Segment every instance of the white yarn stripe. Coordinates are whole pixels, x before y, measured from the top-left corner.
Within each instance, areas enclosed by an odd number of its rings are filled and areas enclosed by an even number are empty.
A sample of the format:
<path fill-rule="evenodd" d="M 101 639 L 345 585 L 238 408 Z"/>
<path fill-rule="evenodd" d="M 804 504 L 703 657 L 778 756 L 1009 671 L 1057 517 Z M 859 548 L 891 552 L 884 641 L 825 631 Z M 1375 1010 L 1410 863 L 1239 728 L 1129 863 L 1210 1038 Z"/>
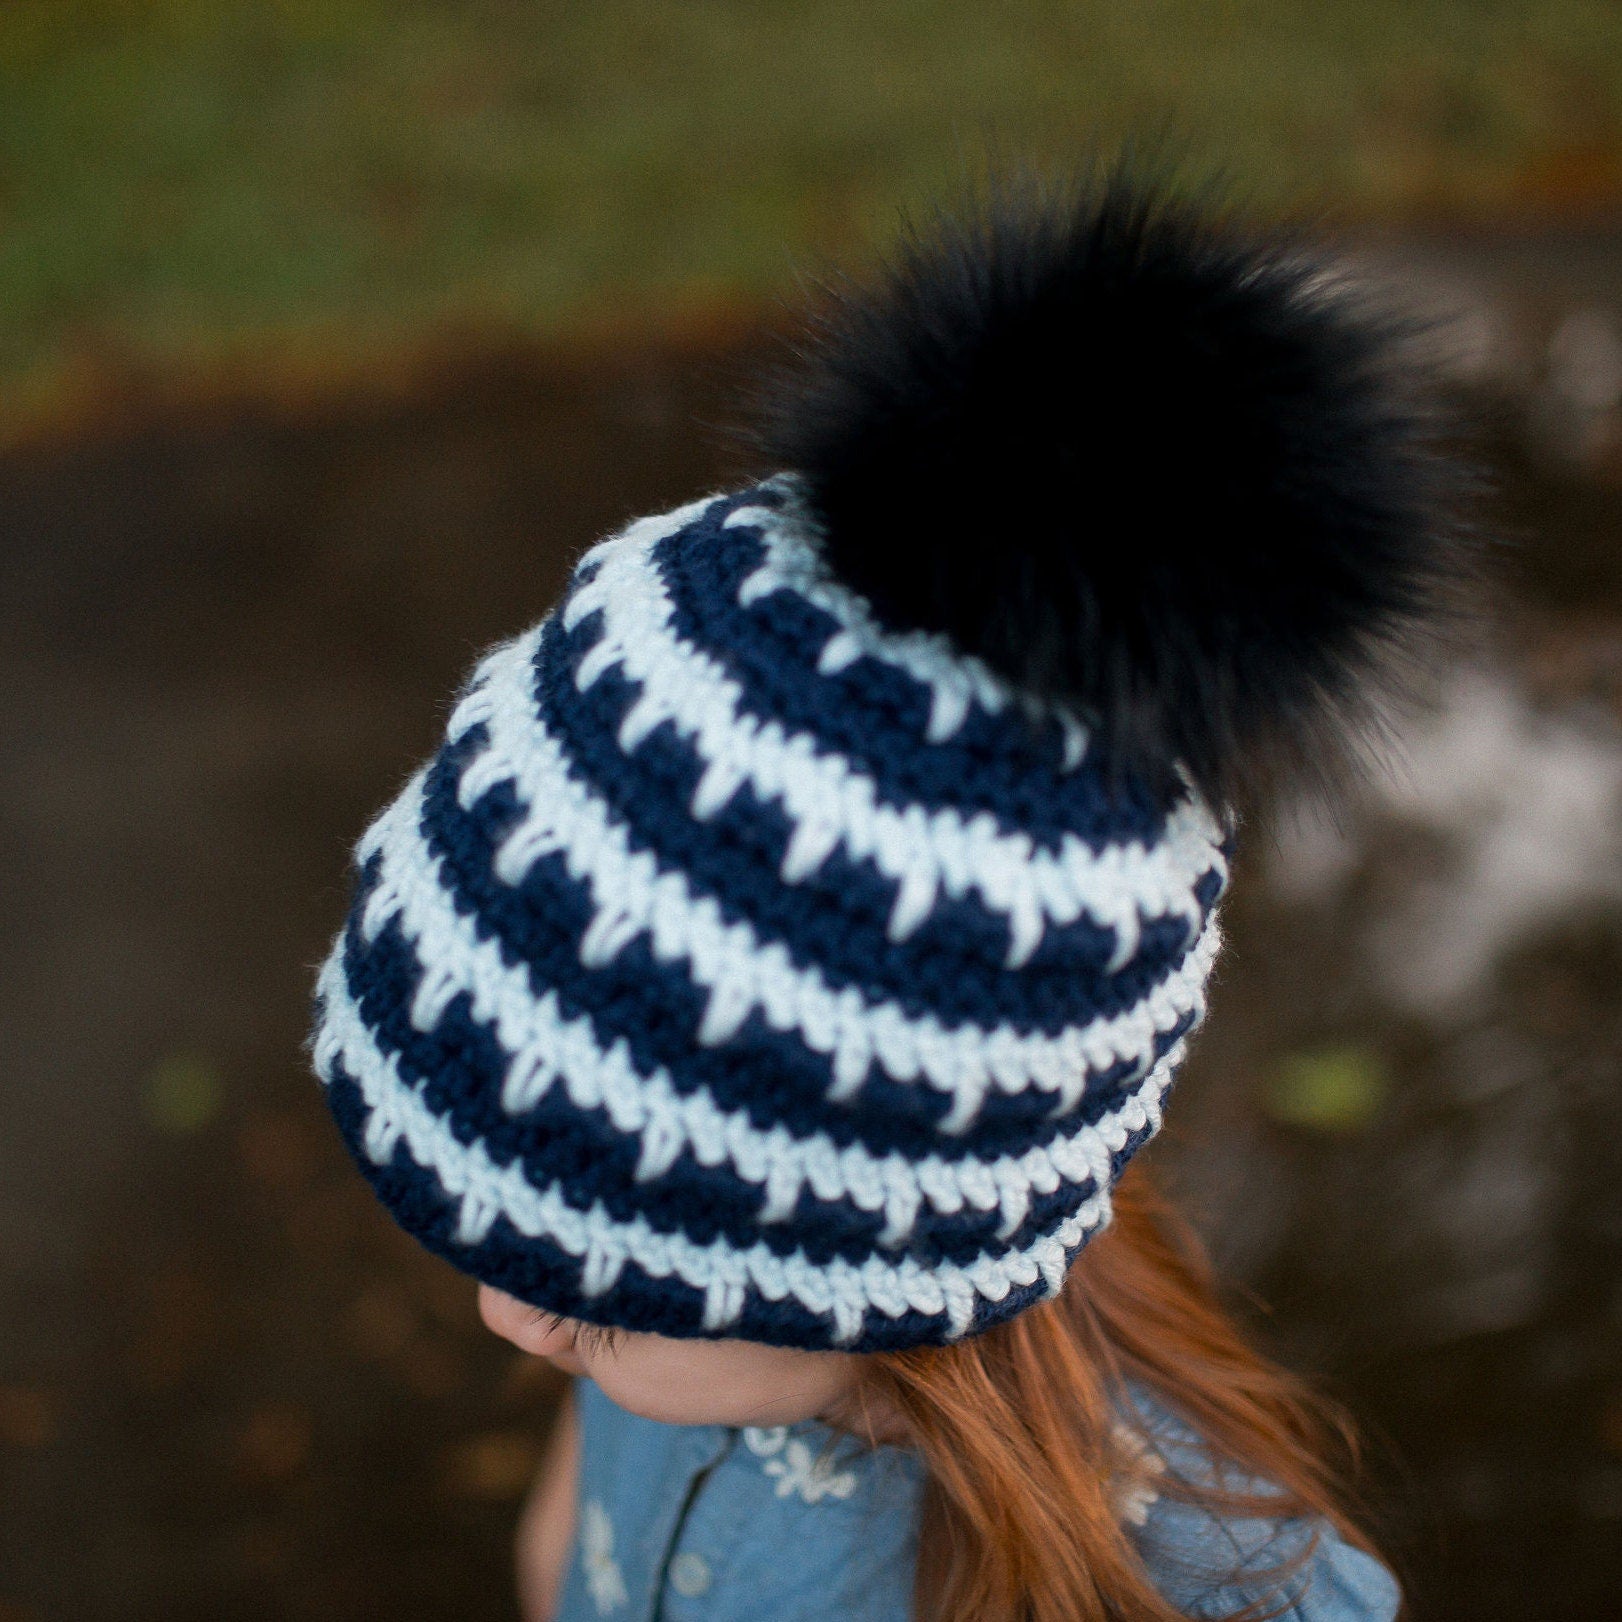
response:
<path fill-rule="evenodd" d="M 818 667 L 825 674 L 840 670 L 864 655 L 897 667 L 930 690 L 931 704 L 925 736 L 929 742 L 943 742 L 959 731 L 973 703 L 996 715 L 1015 702 L 1009 687 L 982 660 L 958 653 L 944 636 L 920 631 L 896 632 L 880 627 L 865 599 L 834 579 L 807 538 L 813 526 L 801 503 L 797 478 L 780 474 L 764 483 L 784 496 L 782 509 L 762 505 L 737 508 L 724 523 L 758 528 L 767 552 L 764 561 L 741 585 L 737 599 L 745 606 L 777 590 L 790 589 L 829 613 L 841 627 L 824 647 Z M 1086 731 L 1067 717 L 1067 754 L 1076 765 L 1085 751 Z"/>
<path fill-rule="evenodd" d="M 891 939 L 905 939 L 929 916 L 941 895 L 960 897 L 972 891 L 1009 926 L 1008 967 L 1019 967 L 1036 951 L 1049 924 L 1073 924 L 1083 913 L 1116 933 L 1113 969 L 1125 965 L 1138 949 L 1141 916 L 1182 915 L 1199 924 L 1195 882 L 1211 869 L 1226 873 L 1219 828 L 1204 804 L 1192 796 L 1172 812 L 1156 845 L 1128 842 L 1096 852 L 1083 840 L 1067 835 L 1054 850 L 1036 848 L 1028 833 L 1002 831 L 991 813 L 883 804 L 873 778 L 805 733 L 790 732 L 774 720 L 761 721 L 743 709 L 741 687 L 714 659 L 677 636 L 672 624 L 673 605 L 650 555 L 660 542 L 692 522 L 707 504 L 700 502 L 659 517 L 643 519 L 588 554 L 595 571 L 578 583 L 560 612 L 565 629 L 600 610 L 603 633 L 581 660 L 575 680 L 582 691 L 616 665 L 641 689 L 619 727 L 619 746 L 628 752 L 666 720 L 690 741 L 705 765 L 691 808 L 697 818 L 714 815 L 745 782 L 763 799 L 779 802 L 795 828 L 781 870 L 786 883 L 811 875 L 840 844 L 854 860 L 870 859 L 898 888 L 888 927 Z M 739 509 L 726 522 L 761 523 L 769 542 L 766 560 L 743 587 L 747 602 L 778 589 L 803 590 L 810 567 L 806 543 L 780 515 L 763 507 Z M 849 622 L 823 649 L 836 663 L 873 645 L 873 631 L 854 618 L 851 594 L 822 590 L 817 600 Z M 933 659 L 937 714 L 980 695 L 965 663 L 942 662 L 938 649 Z M 456 732 L 489 717 L 477 691 L 465 698 L 452 723 Z"/>
<path fill-rule="evenodd" d="M 805 1187 L 823 1202 L 848 1201 L 861 1211 L 885 1214 L 879 1244 L 898 1245 L 912 1235 L 922 1206 L 947 1215 L 967 1209 L 1001 1212 L 1000 1238 L 1009 1237 L 1025 1220 L 1033 1195 L 1051 1194 L 1062 1184 L 1106 1184 L 1112 1155 L 1147 1124 L 1159 1128 L 1162 1102 L 1185 1045 L 1176 1043 L 1135 1090 L 1095 1123 L 1017 1156 L 909 1159 L 896 1151 L 877 1156 L 858 1142 L 841 1148 L 824 1132 L 796 1138 L 782 1125 L 763 1131 L 744 1112 L 721 1109 L 706 1089 L 680 1094 L 663 1066 L 646 1077 L 635 1066 L 623 1039 L 604 1051 L 588 1018 L 563 1016 L 554 991 L 535 997 L 527 971 L 506 961 L 499 947 L 451 903 L 439 862 L 419 833 L 424 774 L 420 774 L 386 815 L 387 827 L 378 831 L 380 870 L 361 923 L 369 939 L 395 916 L 424 970 L 410 1015 L 416 1028 L 431 1031 L 456 995 L 469 994 L 471 1018 L 490 1028 L 506 1056 L 502 1103 L 514 1115 L 531 1108 L 558 1082 L 578 1109 L 604 1109 L 616 1130 L 639 1138 L 638 1178 L 661 1176 L 685 1149 L 706 1168 L 728 1164 L 740 1179 L 762 1187 L 764 1223 L 790 1217 Z"/>
<path fill-rule="evenodd" d="M 841 628 L 824 647 L 817 668 L 827 675 L 867 656 L 896 667 L 930 690 L 931 702 L 925 736 L 928 742 L 943 742 L 958 732 L 974 702 L 995 715 L 1016 704 L 1039 715 L 1046 714 L 1063 729 L 1065 769 L 1075 769 L 1084 757 L 1088 732 L 1075 717 L 1060 709 L 1021 702 L 1003 679 L 977 657 L 958 653 L 944 635 L 919 631 L 896 632 L 876 622 L 868 602 L 832 576 L 816 546 L 807 543 L 816 526 L 802 503 L 800 482 L 794 474 L 778 474 L 762 484 L 784 496 L 782 509 L 753 505 L 734 510 L 725 525 L 758 527 L 767 554 L 763 563 L 742 583 L 737 600 L 745 606 L 777 590 L 790 589 L 830 614 Z"/>
<path fill-rule="evenodd" d="M 832 1057 L 833 1100 L 849 1099 L 860 1089 L 874 1061 L 896 1081 L 922 1080 L 954 1097 L 942 1130 L 965 1131 L 993 1086 L 1009 1094 L 1031 1088 L 1054 1093 L 1056 1114 L 1074 1107 L 1091 1075 L 1149 1052 L 1157 1036 L 1203 1008 L 1204 985 L 1220 939 L 1214 914 L 1180 965 L 1130 1009 L 1050 1036 L 966 1024 L 948 1028 L 932 1015 L 911 1019 L 894 1001 L 869 1002 L 854 986 L 833 990 L 815 965 L 798 968 L 780 941 L 761 942 L 748 920 L 726 921 L 712 896 L 694 896 L 684 872 L 660 868 L 651 851 L 632 849 L 626 826 L 569 769 L 569 758 L 533 712 L 529 674 L 538 629 L 486 658 L 474 687 L 451 718 L 452 737 L 482 721 L 489 745 L 464 767 L 457 794 L 465 808 L 499 784 L 512 783 L 525 810 L 496 853 L 495 872 L 505 883 L 520 884 L 536 859 L 561 852 L 572 876 L 590 888 L 594 914 L 580 953 L 588 968 L 605 962 L 638 935 L 648 933 L 657 958 L 684 962 L 709 999 L 697 1039 L 709 1046 L 728 1040 L 757 1007 L 773 1030 L 797 1032 L 811 1050 Z M 363 863 L 382 843 L 383 818 L 362 840 L 356 858 Z"/>
<path fill-rule="evenodd" d="M 460 1203 L 459 1238 L 478 1244 L 500 1215 L 525 1237 L 545 1237 L 582 1262 L 582 1289 L 600 1295 L 613 1285 L 628 1260 L 654 1279 L 674 1277 L 704 1294 L 704 1329 L 721 1331 L 739 1318 L 751 1290 L 769 1303 L 792 1299 L 814 1314 L 832 1316 L 835 1343 L 848 1344 L 859 1338 L 870 1313 L 896 1318 L 910 1311 L 946 1319 L 950 1335 L 961 1335 L 972 1323 L 978 1300 L 1002 1301 L 1012 1289 L 1041 1281 L 1050 1295 L 1062 1286 L 1068 1252 L 1109 1219 L 1109 1192 L 1099 1189 L 1051 1234 L 1022 1250 L 983 1254 L 967 1266 L 870 1257 L 859 1265 L 839 1259 L 815 1265 L 800 1250 L 785 1258 L 759 1243 L 742 1249 L 722 1239 L 699 1244 L 683 1234 L 657 1231 L 640 1217 L 626 1223 L 613 1219 L 599 1201 L 586 1211 L 568 1204 L 555 1183 L 537 1189 L 517 1162 L 498 1166 L 479 1139 L 467 1145 L 401 1076 L 394 1058 L 381 1052 L 347 991 L 340 944 L 329 957 L 317 985 L 325 1004 L 314 1055 L 318 1073 L 331 1084 L 338 1061 L 359 1087 L 368 1117 L 363 1136 L 367 1152 L 382 1164 L 402 1141 L 415 1162 L 433 1174 L 447 1197 Z"/>

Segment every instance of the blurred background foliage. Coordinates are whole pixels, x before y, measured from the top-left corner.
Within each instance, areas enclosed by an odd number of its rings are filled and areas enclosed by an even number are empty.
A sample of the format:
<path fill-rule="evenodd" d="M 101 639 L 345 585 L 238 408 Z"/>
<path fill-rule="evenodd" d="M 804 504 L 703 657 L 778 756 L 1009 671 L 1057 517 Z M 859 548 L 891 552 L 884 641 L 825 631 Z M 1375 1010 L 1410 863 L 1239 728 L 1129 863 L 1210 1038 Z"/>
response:
<path fill-rule="evenodd" d="M 1280 0 L 1035 0 L 732 0 L 455 0 L 10 0 L 0 25 L 0 386 L 37 394 L 90 367 L 250 364 L 363 369 L 378 349 L 410 343 L 443 324 L 535 332 L 633 310 L 666 321 L 682 309 L 780 286 L 793 259 L 888 234 L 896 209 L 977 168 L 987 145 L 1054 162 L 1130 128 L 1165 129 L 1267 203 L 1324 206 L 1353 216 L 1487 218 L 1589 205 L 1622 189 L 1622 12 L 1608 0 L 1378 0 L 1312 5 Z"/>

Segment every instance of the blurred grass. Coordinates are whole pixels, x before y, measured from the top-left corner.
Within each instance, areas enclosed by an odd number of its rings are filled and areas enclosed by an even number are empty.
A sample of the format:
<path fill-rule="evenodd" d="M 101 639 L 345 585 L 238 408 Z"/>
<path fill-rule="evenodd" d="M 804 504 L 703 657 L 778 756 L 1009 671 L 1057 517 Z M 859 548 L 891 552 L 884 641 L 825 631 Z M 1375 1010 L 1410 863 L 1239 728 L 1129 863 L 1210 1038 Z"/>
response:
<path fill-rule="evenodd" d="M 1361 1131 L 1374 1121 L 1391 1088 L 1388 1067 L 1379 1053 L 1362 1045 L 1341 1044 L 1288 1054 L 1280 1061 L 1261 1099 L 1266 1115 L 1281 1124 L 1320 1132 L 1343 1133 Z"/>
<path fill-rule="evenodd" d="M 970 168 L 987 143 L 1058 159 L 1094 134 L 1168 123 L 1198 159 L 1219 164 L 1263 201 L 1324 203 L 1356 213 L 1488 215 L 1521 207 L 1611 201 L 1622 189 L 1622 8 L 1610 0 L 1134 0 L 1009 4 L 988 0 L 460 0 L 7 0 L 0 22 L 0 389 L 16 396 L 84 366 L 187 368 L 303 355 L 346 372 L 445 327 L 531 333 L 630 310 L 660 318 L 782 285 L 795 256 L 885 236 L 897 207 Z"/>
<path fill-rule="evenodd" d="M 216 1066 L 207 1056 L 191 1050 L 176 1050 L 164 1055 L 148 1078 L 144 1099 L 145 1112 L 150 1123 L 160 1131 L 173 1135 L 191 1135 L 205 1129 L 217 1119 L 224 1102 L 224 1083 Z"/>

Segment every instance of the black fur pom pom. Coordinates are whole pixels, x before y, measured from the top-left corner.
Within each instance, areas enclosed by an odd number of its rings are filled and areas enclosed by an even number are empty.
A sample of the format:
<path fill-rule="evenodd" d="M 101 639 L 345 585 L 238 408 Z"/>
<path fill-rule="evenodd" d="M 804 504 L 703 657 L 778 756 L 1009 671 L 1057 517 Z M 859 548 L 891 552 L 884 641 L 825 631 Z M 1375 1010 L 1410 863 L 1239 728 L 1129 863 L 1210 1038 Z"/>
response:
<path fill-rule="evenodd" d="M 868 288 L 834 287 L 794 364 L 766 386 L 755 443 L 774 466 L 797 470 L 825 532 L 829 565 L 892 626 L 940 631 L 1029 693 L 1079 708 L 1113 768 L 1170 787 L 1180 766 L 1216 805 L 1234 804 L 1281 779 L 1322 788 L 1359 752 L 1471 552 L 1457 508 L 1469 476 L 1441 449 L 1440 426 L 1406 357 L 1407 327 L 1374 311 L 1298 239 L 1250 233 L 1120 166 L 1060 198 L 1033 185 L 1003 189 L 969 215 L 907 236 L 894 263 Z"/>

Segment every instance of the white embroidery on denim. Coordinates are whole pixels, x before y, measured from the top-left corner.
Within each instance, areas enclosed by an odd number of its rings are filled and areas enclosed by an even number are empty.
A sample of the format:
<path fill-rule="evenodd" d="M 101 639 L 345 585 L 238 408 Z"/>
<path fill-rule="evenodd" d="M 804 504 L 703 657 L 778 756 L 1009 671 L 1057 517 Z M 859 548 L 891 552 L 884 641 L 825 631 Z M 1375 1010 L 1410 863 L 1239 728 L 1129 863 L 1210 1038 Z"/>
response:
<path fill-rule="evenodd" d="M 582 1505 L 580 1541 L 582 1564 L 588 1594 L 601 1617 L 628 1603 L 628 1593 L 622 1572 L 614 1556 L 614 1534 L 611 1520 L 600 1502 L 592 1498 Z"/>
<path fill-rule="evenodd" d="M 1155 1483 L 1167 1468 L 1164 1460 L 1141 1430 L 1119 1419 L 1111 1432 L 1115 1469 L 1112 1485 L 1115 1512 L 1123 1524 L 1140 1527 L 1146 1524 L 1150 1509 L 1160 1495 Z"/>
<path fill-rule="evenodd" d="M 856 1490 L 858 1479 L 854 1471 L 838 1469 L 828 1449 L 814 1450 L 803 1439 L 789 1436 L 787 1427 L 745 1428 L 743 1438 L 750 1451 L 764 1460 L 763 1469 L 768 1476 L 776 1478 L 776 1497 L 796 1496 L 808 1504 L 817 1504 L 825 1498 L 846 1499 Z"/>

